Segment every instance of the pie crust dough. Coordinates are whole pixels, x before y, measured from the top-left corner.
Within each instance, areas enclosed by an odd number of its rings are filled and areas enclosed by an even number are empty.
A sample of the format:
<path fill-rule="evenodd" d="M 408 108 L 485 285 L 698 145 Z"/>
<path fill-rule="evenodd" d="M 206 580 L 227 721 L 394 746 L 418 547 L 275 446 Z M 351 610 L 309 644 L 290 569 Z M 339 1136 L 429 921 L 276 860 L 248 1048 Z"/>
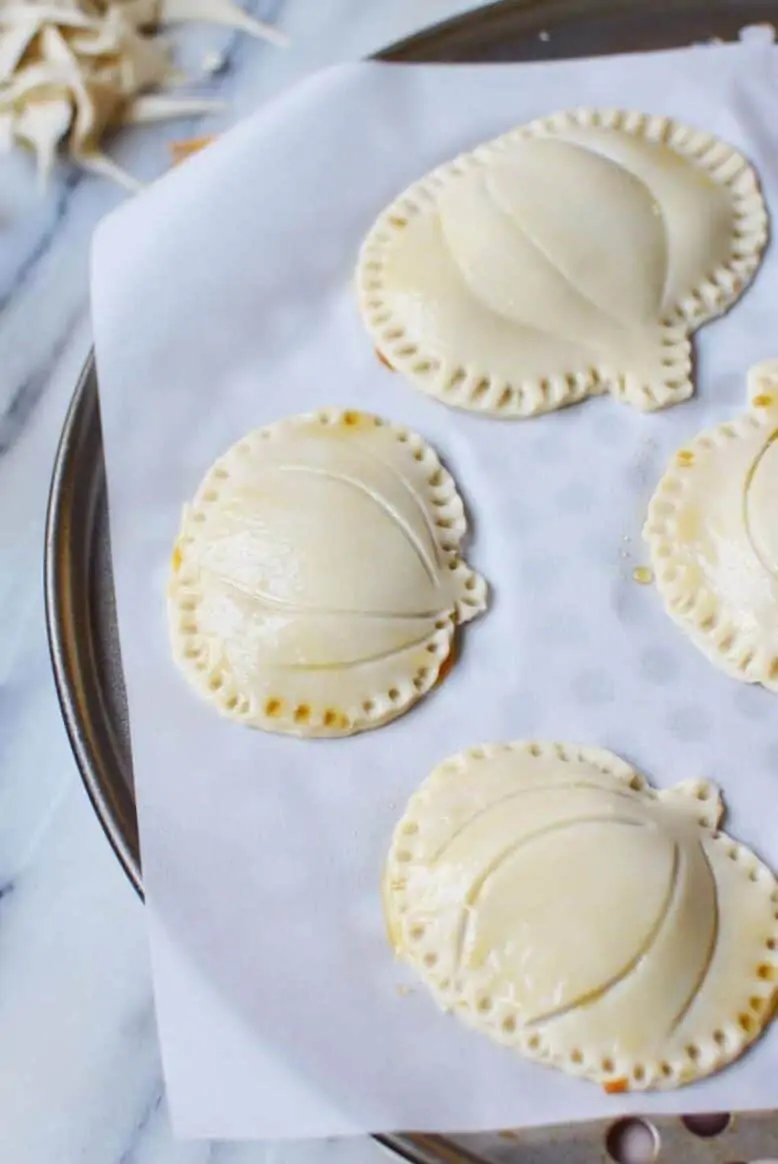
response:
<path fill-rule="evenodd" d="M 610 393 L 642 410 L 656 410 L 689 398 L 693 391 L 689 333 L 733 304 L 757 270 L 767 236 L 767 215 L 754 169 L 721 140 L 662 117 L 624 111 L 576 109 L 531 122 L 445 164 L 410 186 L 380 215 L 363 244 L 356 275 L 361 313 L 381 357 L 421 389 L 451 406 L 517 418 L 553 410 L 595 394 Z"/>
<path fill-rule="evenodd" d="M 778 692 L 778 389 L 778 361 L 769 361 L 752 368 L 748 376 L 749 412 L 700 435 L 675 455 L 650 502 L 644 535 L 649 547 L 657 586 L 669 614 L 711 661 L 734 677 Z"/>
<path fill-rule="evenodd" d="M 625 762 L 604 749 L 548 743 L 518 742 L 473 748 L 441 763 L 412 797 L 394 833 L 385 873 L 385 906 L 391 945 L 418 972 L 442 1008 L 454 1011 L 472 1027 L 530 1057 L 602 1083 L 608 1090 L 671 1088 L 713 1072 L 740 1055 L 769 1019 L 778 977 L 778 892 L 774 875 L 750 851 L 717 830 L 723 808 L 717 789 L 706 781 L 691 780 L 657 793 Z"/>
<path fill-rule="evenodd" d="M 376 727 L 402 714 L 437 682 L 451 656 L 455 627 L 486 609 L 486 583 L 458 556 L 466 528 L 464 507 L 453 480 L 424 439 L 409 430 L 360 412 L 331 409 L 293 417 L 249 433 L 212 466 L 186 510 L 174 551 L 169 589 L 169 617 L 173 655 L 187 679 L 222 714 L 256 727 L 303 736 L 341 736 Z"/>

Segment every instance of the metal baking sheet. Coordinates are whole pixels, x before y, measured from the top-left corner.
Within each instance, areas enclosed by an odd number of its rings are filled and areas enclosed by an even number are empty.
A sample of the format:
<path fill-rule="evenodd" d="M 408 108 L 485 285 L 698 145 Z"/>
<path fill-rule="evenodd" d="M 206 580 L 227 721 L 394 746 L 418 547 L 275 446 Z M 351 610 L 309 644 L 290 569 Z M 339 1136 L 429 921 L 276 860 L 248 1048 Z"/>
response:
<path fill-rule="evenodd" d="M 91 355 L 74 393 L 57 452 L 51 486 L 45 548 L 46 614 L 53 668 L 62 712 L 76 759 L 94 808 L 118 857 L 139 895 L 143 893 L 127 711 L 115 612 L 102 441 L 95 364 Z M 380 53 L 383 59 L 407 62 L 536 61 L 670 48 L 713 39 L 735 40 L 744 26 L 769 23 L 778 17 L 776 0 L 594 0 L 504 0 L 420 33 Z M 415 1164 L 452 1164 L 456 1161 L 521 1162 L 542 1164 L 563 1158 L 571 1164 L 607 1160 L 641 1162 L 655 1159 L 724 1164 L 778 1155 L 778 1113 L 758 1113 L 712 1122 L 702 1129 L 670 1117 L 632 1125 L 597 1123 L 527 1132 L 513 1131 L 457 1139 L 412 1135 L 378 1137 L 383 1145 Z"/>

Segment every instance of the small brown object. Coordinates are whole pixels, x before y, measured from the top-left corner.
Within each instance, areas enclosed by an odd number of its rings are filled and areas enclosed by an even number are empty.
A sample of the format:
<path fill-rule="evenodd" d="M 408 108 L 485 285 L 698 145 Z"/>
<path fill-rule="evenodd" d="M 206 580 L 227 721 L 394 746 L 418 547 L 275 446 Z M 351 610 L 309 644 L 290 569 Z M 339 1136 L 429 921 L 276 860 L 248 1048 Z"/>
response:
<path fill-rule="evenodd" d="M 169 148 L 172 158 L 173 165 L 177 165 L 192 155 L 198 152 L 215 140 L 215 135 L 200 136 L 202 137 L 174 141 L 169 144 Z"/>
<path fill-rule="evenodd" d="M 379 349 L 375 347 L 375 352 L 378 359 L 381 363 L 391 371 L 396 371 L 392 365 Z"/>

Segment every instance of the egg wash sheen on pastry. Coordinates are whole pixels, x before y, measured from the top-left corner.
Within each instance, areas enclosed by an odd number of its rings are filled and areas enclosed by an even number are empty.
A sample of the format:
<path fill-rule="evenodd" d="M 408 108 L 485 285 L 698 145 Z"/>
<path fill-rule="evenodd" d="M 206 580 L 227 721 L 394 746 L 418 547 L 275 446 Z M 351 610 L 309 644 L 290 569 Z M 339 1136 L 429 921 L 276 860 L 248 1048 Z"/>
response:
<path fill-rule="evenodd" d="M 467 526 L 464 507 L 453 480 L 430 446 L 412 431 L 362 412 L 329 409 L 289 418 L 247 434 L 211 467 L 185 512 L 173 554 L 168 607 L 173 655 L 184 676 L 218 712 L 252 726 L 304 736 L 347 735 L 388 722 L 403 713 L 438 681 L 451 652 L 456 627 L 486 609 L 486 584 L 459 556 Z"/>
<path fill-rule="evenodd" d="M 698 436 L 675 454 L 650 503 L 644 534 L 650 550 L 658 588 L 669 614 L 713 663 L 733 677 L 778 692 L 778 443 L 778 361 L 768 361 L 753 368 L 749 374 L 749 411 Z"/>
<path fill-rule="evenodd" d="M 451 406 L 518 418 L 552 410 L 606 391 L 644 411 L 667 407 L 692 395 L 690 332 L 734 304 L 757 270 L 767 238 L 767 215 L 754 170 L 734 149 L 711 135 L 658 116 L 626 111 L 577 109 L 525 124 L 429 173 L 404 191 L 378 218 L 363 244 L 356 273 L 363 320 L 381 356 L 418 388 Z"/>
<path fill-rule="evenodd" d="M 529 1057 L 601 1083 L 608 1090 L 668 1088 L 708 1075 L 742 1054 L 770 1017 L 778 971 L 778 892 L 774 875 L 748 850 L 717 830 L 723 809 L 715 787 L 698 779 L 658 792 L 618 756 L 599 748 L 534 742 L 477 747 L 448 759 L 435 769 L 411 799 L 395 831 L 385 869 L 384 896 L 389 935 L 396 954 L 416 970 L 442 1008 L 453 1012 L 471 1027 Z"/>

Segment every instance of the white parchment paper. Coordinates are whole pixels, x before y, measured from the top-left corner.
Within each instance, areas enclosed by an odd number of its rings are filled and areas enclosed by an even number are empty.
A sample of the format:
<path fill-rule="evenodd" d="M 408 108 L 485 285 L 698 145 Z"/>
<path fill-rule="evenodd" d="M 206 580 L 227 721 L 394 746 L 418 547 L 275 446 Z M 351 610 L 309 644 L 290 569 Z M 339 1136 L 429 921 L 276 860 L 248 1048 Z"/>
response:
<path fill-rule="evenodd" d="M 672 625 L 652 588 L 635 584 L 632 569 L 645 560 L 639 533 L 648 499 L 670 453 L 700 429 L 743 409 L 748 365 L 777 354 L 778 254 L 773 247 L 752 289 L 727 317 L 704 329 L 697 342 L 698 396 L 688 404 L 647 417 L 605 398 L 527 422 L 498 422 L 452 411 L 423 396 L 379 363 L 356 315 L 351 277 L 360 239 L 383 204 L 426 169 L 516 124 L 571 105 L 625 106 L 676 117 L 728 139 L 758 165 L 768 202 L 778 207 L 778 50 L 762 43 L 645 56 L 531 66 L 411 67 L 365 64 L 328 71 L 286 95 L 104 222 L 94 249 L 94 310 L 121 645 L 128 692 L 160 1034 L 173 1117 L 179 1135 L 219 1137 L 294 1137 L 384 1129 L 465 1130 L 569 1120 L 621 1112 L 760 1108 L 778 1105 L 778 1032 L 771 1032 L 742 1062 L 702 1085 L 661 1095 L 608 1097 L 591 1085 L 524 1061 L 446 1018 L 393 961 L 383 931 L 378 885 L 388 838 L 409 794 L 442 757 L 476 742 L 527 737 L 580 741 L 610 747 L 633 761 L 659 786 L 702 774 L 724 786 L 731 831 L 778 868 L 778 699 L 719 674 Z M 344 741 L 298 741 L 243 729 L 222 720 L 194 697 L 169 659 L 163 590 L 181 509 L 212 460 L 245 431 L 283 415 L 327 404 L 370 409 L 420 430 L 444 456 L 466 499 L 474 528 L 469 558 L 494 588 L 491 611 L 465 630 L 461 660 L 439 689 L 390 727 Z"/>

